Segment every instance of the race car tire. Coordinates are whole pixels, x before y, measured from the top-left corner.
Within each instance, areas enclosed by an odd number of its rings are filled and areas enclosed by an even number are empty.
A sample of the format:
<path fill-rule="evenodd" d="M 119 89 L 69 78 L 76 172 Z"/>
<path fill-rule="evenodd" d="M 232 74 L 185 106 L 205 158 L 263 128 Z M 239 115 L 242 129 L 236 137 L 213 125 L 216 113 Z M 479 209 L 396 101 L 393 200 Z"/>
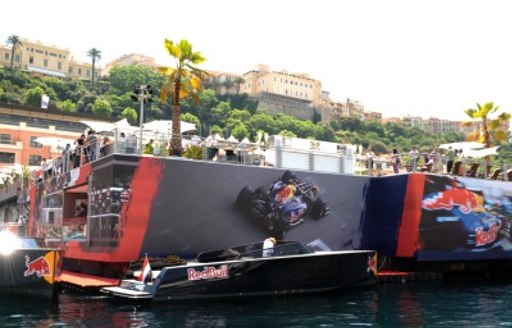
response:
<path fill-rule="evenodd" d="M 246 186 L 239 192 L 239 193 L 236 200 L 236 207 L 241 210 L 246 212 L 250 211 L 250 209 L 254 192 L 250 187 Z"/>
<path fill-rule="evenodd" d="M 284 235 L 285 231 L 288 225 L 286 221 L 280 218 L 268 224 L 268 228 L 269 232 L 276 238 L 281 240 Z"/>
<path fill-rule="evenodd" d="M 314 219 L 318 219 L 323 216 L 324 216 L 325 208 L 326 204 L 325 203 L 321 197 L 318 197 L 313 204 L 311 212 L 311 217 Z"/>

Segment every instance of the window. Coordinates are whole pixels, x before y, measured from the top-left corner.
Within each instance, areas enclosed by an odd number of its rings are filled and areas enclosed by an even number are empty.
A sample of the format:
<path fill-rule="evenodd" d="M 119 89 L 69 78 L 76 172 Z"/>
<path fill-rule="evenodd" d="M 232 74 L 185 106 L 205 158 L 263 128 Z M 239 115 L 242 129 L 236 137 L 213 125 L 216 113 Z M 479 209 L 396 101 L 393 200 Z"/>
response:
<path fill-rule="evenodd" d="M 44 59 L 43 65 L 44 67 L 48 67 L 48 60 L 46 59 Z"/>
<path fill-rule="evenodd" d="M 86 77 L 90 77 L 90 71 L 88 70 L 86 70 Z"/>
<path fill-rule="evenodd" d="M 0 163 L 14 164 L 15 162 L 15 155 L 14 153 L 0 152 Z"/>
<path fill-rule="evenodd" d="M 68 71 L 69 73 L 73 73 L 73 67 L 71 66 L 69 66 Z"/>
<path fill-rule="evenodd" d="M 78 68 L 78 75 L 81 75 L 82 73 L 82 69 L 80 68 Z"/>
<path fill-rule="evenodd" d="M 32 56 L 29 57 L 29 62 L 30 64 L 34 64 L 34 57 Z"/>
<path fill-rule="evenodd" d="M 62 70 L 62 63 L 60 62 L 58 62 L 58 70 Z"/>
<path fill-rule="evenodd" d="M 42 160 L 42 156 L 40 155 L 29 155 L 29 161 L 28 165 L 31 166 L 36 166 L 40 165 Z"/>
<path fill-rule="evenodd" d="M 20 56 L 19 55 L 15 55 L 15 62 L 20 62 Z"/>
<path fill-rule="evenodd" d="M 4 58 L 7 60 L 9 60 L 9 53 L 6 52 L 4 55 Z"/>
<path fill-rule="evenodd" d="M 0 134 L 0 143 L 5 144 L 11 144 L 11 138 L 12 138 L 11 134 Z"/>
<path fill-rule="evenodd" d="M 42 148 L 43 146 L 39 143 L 38 143 L 34 140 L 38 138 L 38 136 L 31 136 L 30 139 L 30 147 L 33 148 Z"/>

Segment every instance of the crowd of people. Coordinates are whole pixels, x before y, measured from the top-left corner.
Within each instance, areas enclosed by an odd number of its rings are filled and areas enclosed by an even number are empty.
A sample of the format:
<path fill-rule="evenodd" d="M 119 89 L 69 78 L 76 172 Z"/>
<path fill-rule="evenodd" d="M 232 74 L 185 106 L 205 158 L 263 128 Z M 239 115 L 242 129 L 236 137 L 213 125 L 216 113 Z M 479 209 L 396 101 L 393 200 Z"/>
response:
<path fill-rule="evenodd" d="M 453 147 L 449 146 L 446 150 L 442 151 L 437 147 L 420 152 L 416 145 L 412 145 L 410 151 L 406 153 L 400 153 L 395 147 L 389 156 L 392 169 L 395 174 L 399 173 L 404 169 L 409 172 L 414 172 L 418 171 L 436 173 L 442 173 L 459 175 L 463 175 L 464 167 L 456 167 L 455 165 L 456 161 L 464 161 L 465 157 L 462 149 L 454 149 Z M 370 175 L 373 175 L 373 171 L 376 163 L 376 155 L 370 148 L 366 156 L 367 164 L 366 166 L 369 170 Z"/>

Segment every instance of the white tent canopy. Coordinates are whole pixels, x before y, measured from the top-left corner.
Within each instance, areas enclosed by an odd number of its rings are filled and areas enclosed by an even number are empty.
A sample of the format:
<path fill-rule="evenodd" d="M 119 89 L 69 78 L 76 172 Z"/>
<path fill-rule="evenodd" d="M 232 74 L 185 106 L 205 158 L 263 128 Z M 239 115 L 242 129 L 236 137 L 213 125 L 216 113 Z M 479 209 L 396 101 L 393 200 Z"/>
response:
<path fill-rule="evenodd" d="M 238 138 L 237 140 L 233 135 L 230 135 L 228 139 L 227 140 L 227 141 L 232 142 L 239 142 Z"/>
<path fill-rule="evenodd" d="M 80 122 L 86 125 L 97 133 L 108 133 L 112 132 L 116 129 L 122 132 L 133 132 L 138 131 L 139 127 L 131 126 L 128 122 L 126 118 L 119 121 L 113 123 L 107 122 L 94 121 L 80 120 Z"/>
<path fill-rule="evenodd" d="M 154 133 L 165 133 L 170 135 L 172 132 L 172 120 L 156 120 L 151 122 L 146 123 L 142 126 L 144 131 L 150 131 Z M 181 133 L 197 130 L 195 124 L 182 121 L 180 121 L 180 125 Z"/>
<path fill-rule="evenodd" d="M 463 152 L 464 156 L 468 157 L 481 158 L 488 156 L 497 155 L 498 151 L 501 146 L 497 146 L 495 147 L 486 148 L 480 149 L 472 149 L 466 150 Z"/>
<path fill-rule="evenodd" d="M 49 146 L 53 149 L 64 148 L 68 143 L 72 146 L 75 140 L 74 139 L 57 137 L 45 136 L 47 137 L 39 137 L 34 140 L 36 142 L 44 146 Z"/>
<path fill-rule="evenodd" d="M 22 173 L 23 167 L 23 165 L 16 163 L 11 165 L 7 165 L 3 166 L 0 170 L 0 173 L 6 175 L 10 175 L 13 171 L 17 173 Z"/>
<path fill-rule="evenodd" d="M 442 144 L 438 147 L 441 149 L 447 149 L 452 146 L 452 149 L 463 149 L 463 150 L 465 154 L 466 150 L 473 149 L 480 149 L 485 147 L 485 145 L 478 142 L 469 141 L 465 142 L 458 142 L 452 143 Z"/>

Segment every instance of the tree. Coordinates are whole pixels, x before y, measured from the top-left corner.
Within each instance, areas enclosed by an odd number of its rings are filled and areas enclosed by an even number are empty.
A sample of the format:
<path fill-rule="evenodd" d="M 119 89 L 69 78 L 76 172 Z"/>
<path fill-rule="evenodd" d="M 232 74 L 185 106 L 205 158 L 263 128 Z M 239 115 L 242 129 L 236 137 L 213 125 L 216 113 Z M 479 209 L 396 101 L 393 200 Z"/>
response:
<path fill-rule="evenodd" d="M 121 66 L 117 65 L 112 68 L 109 73 L 109 79 L 112 87 L 116 89 L 120 94 L 128 93 L 132 94 L 136 85 L 151 85 L 154 90 L 161 88 L 163 81 L 163 77 L 151 67 L 139 65 L 133 65 Z"/>
<path fill-rule="evenodd" d="M 235 86 L 235 83 L 232 81 L 230 76 L 226 76 L 226 78 L 224 82 L 222 82 L 222 84 L 225 89 L 225 94 L 229 94 L 229 90 Z"/>
<path fill-rule="evenodd" d="M 63 111 L 68 112 L 73 112 L 73 113 L 77 111 L 77 105 L 70 100 L 68 99 L 65 100 L 59 103 L 58 107 Z"/>
<path fill-rule="evenodd" d="M 160 93 L 160 99 L 162 103 L 166 103 L 168 98 L 171 97 L 172 115 L 172 133 L 170 147 L 170 154 L 180 156 L 182 152 L 182 146 L 180 126 L 180 121 L 181 101 L 188 97 L 197 102 L 200 102 L 198 94 L 202 89 L 202 80 L 208 75 L 203 71 L 193 66 L 201 63 L 207 60 L 198 52 L 194 52 L 189 41 L 182 39 L 179 43 L 175 43 L 171 40 L 165 39 L 164 45 L 167 51 L 175 60 L 175 67 L 160 67 L 159 70 L 166 78 Z"/>
<path fill-rule="evenodd" d="M 91 57 L 92 61 L 92 89 L 93 93 L 95 89 L 95 68 L 96 60 L 100 60 L 101 58 L 101 51 L 95 48 L 91 48 L 87 53 L 88 56 Z"/>
<path fill-rule="evenodd" d="M 6 43 L 7 45 L 11 45 L 11 55 L 10 66 L 11 70 L 13 67 L 15 50 L 16 51 L 20 49 L 22 45 L 21 40 L 17 35 L 13 35 L 9 36 Z"/>
<path fill-rule="evenodd" d="M 480 121 L 480 124 L 477 130 L 472 133 L 467 139 L 470 140 L 479 141 L 489 147 L 493 144 L 499 144 L 508 141 L 508 135 L 507 131 L 504 127 L 511 118 L 510 114 L 505 112 L 501 113 L 495 119 L 490 118 L 490 115 L 495 113 L 499 110 L 499 106 L 494 106 L 493 102 L 489 102 L 483 105 L 477 104 L 477 109 L 470 108 L 464 111 L 473 121 L 463 123 L 464 126 L 471 126 L 474 121 Z"/>
<path fill-rule="evenodd" d="M 24 95 L 25 97 L 25 104 L 29 106 L 37 107 L 41 107 L 41 101 L 42 97 L 45 93 L 43 89 L 40 87 L 36 87 L 26 91 Z"/>
<path fill-rule="evenodd" d="M 110 117 L 112 114 L 112 110 L 111 106 L 109 102 L 103 99 L 97 99 L 94 103 L 92 107 L 93 114 L 99 116 L 106 117 Z"/>
<path fill-rule="evenodd" d="M 128 107 L 124 109 L 121 114 L 122 117 L 127 119 L 129 123 L 133 125 L 137 123 L 137 117 L 138 115 L 136 110 L 130 107 Z"/>
<path fill-rule="evenodd" d="M 238 95 L 240 91 L 241 84 L 245 83 L 245 79 L 243 77 L 239 76 L 235 78 L 234 82 L 236 86 L 236 94 Z"/>

